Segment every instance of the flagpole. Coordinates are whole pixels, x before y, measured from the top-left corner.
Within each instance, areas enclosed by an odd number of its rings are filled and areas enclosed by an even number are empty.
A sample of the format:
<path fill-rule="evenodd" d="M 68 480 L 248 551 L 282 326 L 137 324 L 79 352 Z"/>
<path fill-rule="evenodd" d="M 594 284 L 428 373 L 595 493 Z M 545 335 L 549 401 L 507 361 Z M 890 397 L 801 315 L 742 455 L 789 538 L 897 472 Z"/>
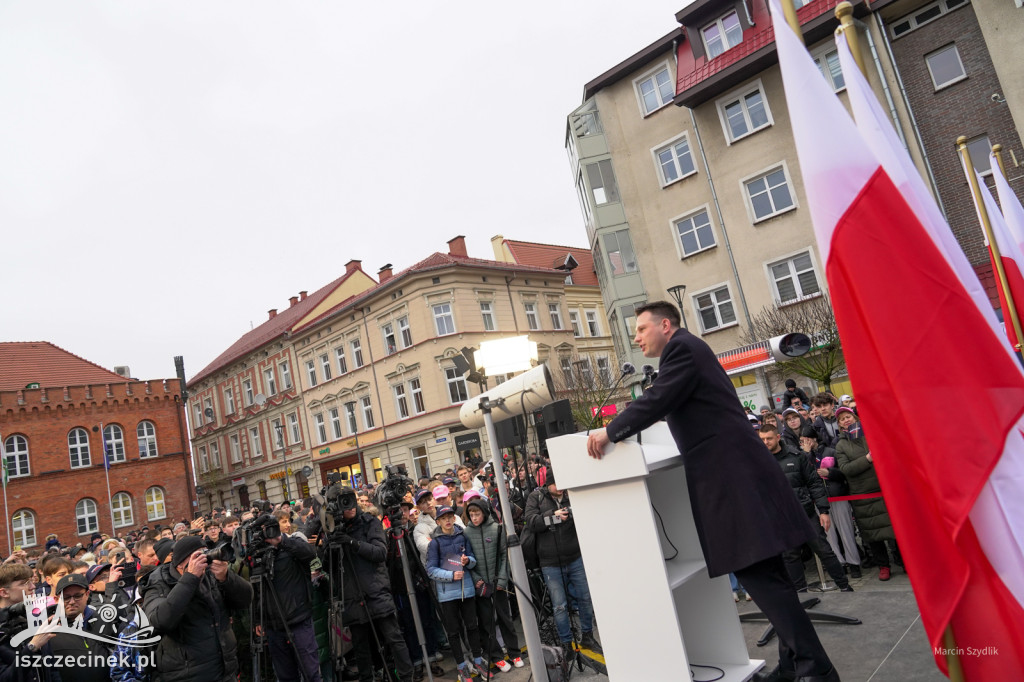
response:
<path fill-rule="evenodd" d="M 996 159 L 998 163 L 1000 170 L 1005 178 L 1007 177 L 1004 164 L 1001 153 L 1002 149 L 1002 145 L 997 143 L 992 146 L 992 152 Z M 1004 212 L 1005 215 L 1005 209 Z"/>
<path fill-rule="evenodd" d="M 1017 344 L 1014 350 L 1019 358 L 1021 353 L 1021 343 L 1024 338 L 1015 303 L 1009 286 L 998 245 L 993 233 L 988 213 L 978 185 L 977 178 L 967 145 L 967 136 L 959 136 L 956 142 L 963 161 L 965 170 L 972 193 L 978 209 L 980 220 L 991 250 L 993 262 L 997 272 L 998 284 L 1003 293 L 1007 308 L 1004 312 L 1004 316 L 1008 316 L 1016 334 Z"/>
<path fill-rule="evenodd" d="M 781 0 L 781 3 L 786 20 L 788 24 L 795 34 L 803 41 L 803 36 L 802 31 L 796 12 L 793 0 Z"/>
<path fill-rule="evenodd" d="M 947 624 L 943 636 L 943 642 L 945 650 L 948 669 L 948 677 L 951 682 L 964 682 L 964 676 L 961 662 L 956 652 L 956 645 L 952 630 L 952 624 Z"/>
<path fill-rule="evenodd" d="M 7 489 L 8 477 L 6 453 L 0 449 L 0 459 L 2 459 L 2 482 L 4 502 L 4 513 L 6 530 L 8 555 L 13 554 L 13 546 L 11 542 L 10 517 L 8 512 Z M 0 433 L 0 448 L 2 448 L 3 439 Z"/>
<path fill-rule="evenodd" d="M 116 538 L 116 529 L 114 519 L 109 478 L 109 460 L 105 438 L 104 426 L 101 421 L 100 426 L 102 448 L 108 498 L 108 506 L 112 527 L 112 538 Z"/>
<path fill-rule="evenodd" d="M 862 74 L 867 79 L 867 71 L 860 45 L 860 38 L 857 32 L 853 16 L 854 9 L 851 3 L 845 0 L 836 6 L 835 13 L 836 18 L 840 21 L 840 26 L 836 31 L 842 33 L 846 38 L 852 54 Z"/>

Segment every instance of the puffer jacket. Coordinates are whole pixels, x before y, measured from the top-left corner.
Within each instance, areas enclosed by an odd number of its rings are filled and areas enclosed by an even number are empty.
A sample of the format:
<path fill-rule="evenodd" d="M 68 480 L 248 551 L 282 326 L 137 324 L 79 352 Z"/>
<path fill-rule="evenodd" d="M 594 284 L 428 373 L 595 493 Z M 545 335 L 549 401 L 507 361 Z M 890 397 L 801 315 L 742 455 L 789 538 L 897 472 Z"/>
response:
<path fill-rule="evenodd" d="M 412 532 L 414 541 L 420 556 L 421 561 L 425 566 L 427 559 L 427 548 L 437 527 L 435 519 L 428 514 L 420 512 L 416 525 Z M 456 514 L 456 526 L 460 527 L 464 527 L 464 523 L 460 517 Z"/>
<path fill-rule="evenodd" d="M 829 497 L 835 497 L 844 496 L 849 494 L 849 487 L 845 476 L 839 468 L 837 461 L 833 467 L 827 467 L 827 476 L 823 477 Z M 806 454 L 810 459 L 813 466 L 817 469 L 822 468 L 821 465 L 822 460 L 828 457 L 835 459 L 836 453 L 833 448 L 819 445 L 816 449 Z"/>
<path fill-rule="evenodd" d="M 427 572 L 434 582 L 439 602 L 445 602 L 475 597 L 475 589 L 470 570 L 476 566 L 476 559 L 471 544 L 460 527 L 454 526 L 451 535 L 446 535 L 439 526 L 435 531 L 428 547 Z M 469 557 L 469 562 L 464 567 L 460 561 L 463 554 Z M 454 573 L 459 570 L 463 571 L 462 580 L 454 579 Z"/>
<path fill-rule="evenodd" d="M 235 573 L 228 571 L 225 582 L 219 583 L 209 571 L 199 577 L 187 572 L 182 576 L 169 564 L 163 564 L 145 576 L 142 586 L 143 608 L 156 634 L 162 636 L 156 651 L 156 670 L 153 676 L 154 682 L 187 682 L 235 680 L 238 670 L 236 640 L 230 624 L 229 610 L 247 608 L 253 597 L 252 587 Z"/>
<path fill-rule="evenodd" d="M 496 522 L 491 512 L 490 504 L 484 499 L 475 499 L 467 504 L 467 513 L 476 507 L 484 513 L 484 521 L 478 526 L 474 526 L 471 521 L 464 532 L 475 552 L 477 563 L 472 572 L 472 581 L 483 580 L 503 589 L 508 587 L 508 567 L 506 538 L 504 528 Z"/>
<path fill-rule="evenodd" d="M 872 462 L 865 457 L 870 452 L 864 435 L 854 440 L 845 430 L 840 435 L 836 451 L 837 465 L 847 479 L 850 494 L 855 495 L 881 492 L 881 488 Z M 878 498 L 851 501 L 855 519 L 865 542 L 896 540 L 884 499 Z"/>
<path fill-rule="evenodd" d="M 829 513 L 830 507 L 824 483 L 817 473 L 809 458 L 803 452 L 794 450 L 785 443 L 780 441 L 780 450 L 773 454 L 794 491 L 800 504 L 808 515 L 825 513 Z"/>

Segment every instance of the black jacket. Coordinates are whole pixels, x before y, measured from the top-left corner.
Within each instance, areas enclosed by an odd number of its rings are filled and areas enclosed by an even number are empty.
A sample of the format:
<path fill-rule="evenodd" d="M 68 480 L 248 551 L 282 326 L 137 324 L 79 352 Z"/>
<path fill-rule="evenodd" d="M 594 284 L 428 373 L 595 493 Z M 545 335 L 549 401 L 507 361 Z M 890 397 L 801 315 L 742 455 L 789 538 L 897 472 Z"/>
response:
<path fill-rule="evenodd" d="M 797 397 L 801 400 L 801 404 L 805 405 L 809 405 L 810 402 L 805 392 L 801 388 L 797 387 L 795 388 L 786 390 L 783 395 L 783 409 L 791 407 L 791 402 L 792 398 Z"/>
<path fill-rule="evenodd" d="M 39 666 L 15 666 L 14 661 L 16 655 L 31 655 L 26 648 L 28 641 L 22 642 L 16 651 L 10 644 L 10 639 L 28 626 L 23 607 L 17 607 L 20 613 L 12 614 L 9 608 L 0 610 L 0 682 L 60 682 L 61 678 L 57 669 L 53 667 Z M 39 650 L 38 655 L 49 655 L 53 653 L 48 642 Z"/>
<path fill-rule="evenodd" d="M 245 608 L 250 604 L 253 594 L 252 587 L 234 572 L 228 571 L 226 581 L 220 584 L 208 571 L 200 578 L 190 573 L 180 574 L 169 564 L 163 564 L 145 576 L 141 586 L 144 611 L 155 631 L 162 638 L 156 649 L 156 669 L 152 682 L 208 682 L 234 680 L 238 674 L 237 645 L 230 623 L 229 610 Z"/>
<path fill-rule="evenodd" d="M 553 499 L 547 488 L 536 488 L 529 496 L 527 500 L 525 515 L 526 524 L 535 535 L 537 556 L 541 566 L 558 566 L 567 564 L 582 556 L 577 535 L 574 518 L 571 513 L 565 521 L 556 524 L 546 521 L 554 516 L 556 510 L 569 504 L 568 493 L 563 490 L 563 499 L 559 501 Z"/>
<path fill-rule="evenodd" d="M 817 513 L 828 513 L 830 509 L 827 493 L 823 481 L 818 475 L 814 466 L 804 452 L 792 450 L 785 442 L 780 442 L 780 450 L 774 455 L 782 471 L 796 494 L 797 499 L 808 515 L 814 514 L 817 508 Z"/>
<path fill-rule="evenodd" d="M 264 600 L 265 622 L 268 627 L 278 630 L 283 630 L 285 625 L 292 625 L 311 618 L 312 600 L 312 586 L 310 564 L 317 554 L 312 545 L 297 538 L 282 535 L 280 544 L 272 551 L 273 559 L 273 584 L 278 600 L 272 599 L 269 594 Z"/>
<path fill-rule="evenodd" d="M 822 480 L 824 480 L 829 497 L 834 497 L 849 495 L 849 486 L 845 475 L 838 466 L 838 459 L 836 459 L 832 467 L 827 467 L 828 475 Z M 805 453 L 811 460 L 811 462 L 815 469 L 821 468 L 821 461 L 827 457 L 831 457 L 836 458 L 836 452 L 833 448 L 820 445 L 816 449 L 810 453 Z"/>
<path fill-rule="evenodd" d="M 396 610 L 390 586 L 390 581 L 386 565 L 387 547 L 382 522 L 370 513 L 360 512 L 349 522 L 335 528 L 333 538 L 348 536 L 351 540 L 343 542 L 343 621 L 350 623 L 366 623 L 369 619 L 389 615 Z M 337 580 L 337 569 L 333 569 L 332 580 Z"/>
<path fill-rule="evenodd" d="M 818 416 L 813 423 L 813 427 L 818 434 L 819 444 L 829 447 L 835 448 L 839 440 L 840 429 L 834 416 L 828 419 Z"/>

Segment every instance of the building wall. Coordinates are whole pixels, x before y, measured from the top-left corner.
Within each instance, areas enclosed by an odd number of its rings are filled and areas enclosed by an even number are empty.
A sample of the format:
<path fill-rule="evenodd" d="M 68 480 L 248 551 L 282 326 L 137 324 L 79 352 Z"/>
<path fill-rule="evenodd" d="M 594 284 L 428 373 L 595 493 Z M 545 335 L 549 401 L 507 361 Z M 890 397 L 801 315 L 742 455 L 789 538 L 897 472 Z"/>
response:
<path fill-rule="evenodd" d="M 973 5 L 974 11 L 988 49 L 996 74 L 1002 87 L 1001 93 L 1006 100 L 1006 107 L 1014 117 L 1018 137 L 1022 137 L 1022 125 L 1024 125 L 1024 68 L 1020 68 L 1024 61 L 1024 43 L 1021 39 L 1021 25 L 1024 20 L 1024 7 L 1018 2 L 1011 1 L 1005 2 L 979 2 Z M 1024 154 L 1016 150 L 1017 161 L 1024 165 Z M 1018 168 L 1014 175 L 1021 174 Z"/>
<path fill-rule="evenodd" d="M 116 530 L 120 533 L 145 525 L 168 524 L 192 517 L 192 477 L 185 437 L 184 413 L 178 379 L 168 380 L 0 392 L 0 432 L 5 440 L 20 434 L 28 440 L 30 476 L 12 476 L 6 489 L 10 518 L 27 509 L 35 517 L 35 547 L 42 548 L 49 533 L 57 533 L 63 544 L 88 543 L 92 530 L 79 534 L 76 518 L 76 504 L 85 497 L 95 501 L 99 532 L 113 534 L 104 465 L 100 426 L 119 425 L 123 432 L 125 462 L 113 462 L 109 469 L 110 494 L 126 493 L 131 497 L 132 522 Z M 77 426 L 87 431 L 91 465 L 72 470 L 67 436 Z M 156 430 L 157 457 L 141 458 L 136 429 L 141 421 L 150 421 Z M 146 491 L 153 486 L 162 489 L 165 513 L 151 517 L 147 512 Z M 0 552 L 9 553 L 6 534 L 0 535 Z"/>

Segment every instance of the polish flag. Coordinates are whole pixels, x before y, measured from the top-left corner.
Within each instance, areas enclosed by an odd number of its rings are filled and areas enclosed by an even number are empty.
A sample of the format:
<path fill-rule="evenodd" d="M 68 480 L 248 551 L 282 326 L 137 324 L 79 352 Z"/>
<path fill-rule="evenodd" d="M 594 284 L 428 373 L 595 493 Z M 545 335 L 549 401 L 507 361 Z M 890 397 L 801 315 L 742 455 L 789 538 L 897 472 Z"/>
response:
<path fill-rule="evenodd" d="M 825 268 L 845 356 L 872 451 L 874 463 L 937 665 L 947 671 L 942 636 L 950 626 L 967 680 L 1014 680 L 1024 668 L 1024 610 L 979 542 L 972 511 L 1024 415 L 1024 376 L 1008 347 L 962 279 L 948 239 L 920 205 L 922 199 L 896 184 L 822 76 L 803 46 L 787 26 L 776 0 L 770 1 L 783 82 L 810 213 Z M 952 425 L 937 413 L 955 405 L 958 421 Z M 1023 477 L 1017 481 L 1018 497 L 1024 494 Z M 1008 527 L 1021 521 L 1005 518 Z M 845 70 L 848 87 L 853 74 Z"/>
<path fill-rule="evenodd" d="M 1008 229 L 1012 237 L 1022 252 L 1024 252 L 1024 207 L 1011 188 L 1002 172 L 994 155 L 990 157 L 996 187 L 1002 212 Z"/>

